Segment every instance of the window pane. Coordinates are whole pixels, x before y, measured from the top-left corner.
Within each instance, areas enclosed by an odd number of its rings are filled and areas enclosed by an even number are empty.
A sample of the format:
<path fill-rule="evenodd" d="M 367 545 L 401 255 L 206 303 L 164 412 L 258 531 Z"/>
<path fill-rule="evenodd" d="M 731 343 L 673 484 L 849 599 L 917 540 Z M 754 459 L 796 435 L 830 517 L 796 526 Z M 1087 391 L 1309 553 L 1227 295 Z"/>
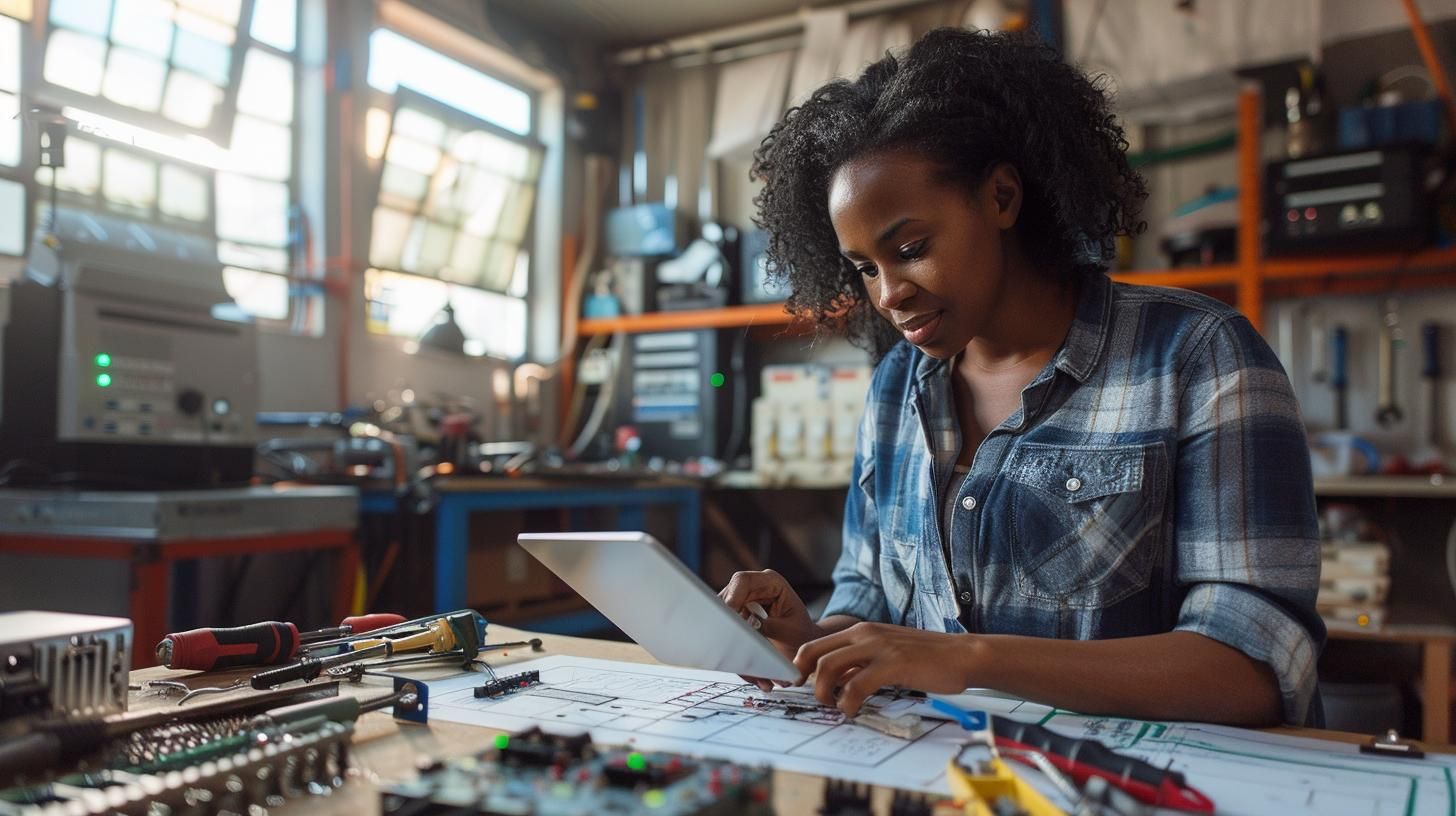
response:
<path fill-rule="evenodd" d="M 182 8 L 191 10 L 208 19 L 225 24 L 235 29 L 238 22 L 241 0 L 179 0 L 179 4 Z"/>
<path fill-rule="evenodd" d="M 103 177 L 102 190 L 105 198 L 115 203 L 148 210 L 157 202 L 157 166 L 155 162 L 131 155 L 118 150 L 105 150 L 103 158 Z"/>
<path fill-rule="evenodd" d="M 400 268 L 403 249 L 413 223 L 413 218 L 407 214 L 384 207 L 376 207 L 373 215 L 370 250 L 370 261 L 372 265 Z"/>
<path fill-rule="evenodd" d="M 169 56 L 174 26 L 172 22 L 173 4 L 164 0 L 117 0 L 116 15 L 112 22 L 111 39 L 114 43 L 135 48 L 164 59 Z"/>
<path fill-rule="evenodd" d="M 175 70 L 170 73 L 164 97 L 162 113 L 169 119 L 196 128 L 205 128 L 211 123 L 215 109 L 222 99 L 222 90 L 198 76 Z"/>
<path fill-rule="evenodd" d="M 154 112 L 160 107 L 166 66 L 154 57 L 137 52 L 119 48 L 111 48 L 102 90 L 104 96 L 120 104 L 141 110 Z"/>
<path fill-rule="evenodd" d="M 502 210 L 504 206 L 510 182 L 498 176 L 477 169 L 467 175 L 462 191 L 461 208 L 466 215 L 465 230 L 478 236 L 490 236 L 496 233 Z"/>
<path fill-rule="evenodd" d="M 8 15 L 21 20 L 29 20 L 33 12 L 33 5 L 32 0 L 0 0 L 0 14 Z"/>
<path fill-rule="evenodd" d="M 254 179 L 225 172 L 217 172 L 215 181 L 216 193 L 217 232 L 220 238 L 269 246 L 287 246 L 289 194 L 287 185 Z"/>
<path fill-rule="evenodd" d="M 250 32 L 253 39 L 284 51 L 293 51 L 296 43 L 296 27 L 297 13 L 295 0 L 255 0 Z"/>
<path fill-rule="evenodd" d="M 396 133 L 391 138 L 386 153 L 386 162 L 399 165 L 426 175 L 433 175 L 439 165 L 442 152 L 438 149 Z"/>
<path fill-rule="evenodd" d="M 383 156 L 389 136 L 391 125 L 391 114 L 382 108 L 372 107 L 366 112 L 366 130 L 365 143 L 367 156 L 372 160 L 378 160 Z"/>
<path fill-rule="evenodd" d="M 425 221 L 420 241 L 418 256 L 412 267 L 417 272 L 438 276 L 442 268 L 448 265 L 455 232 L 451 227 L 432 221 Z"/>
<path fill-rule="evenodd" d="M 94 195 L 99 188 L 101 173 L 101 152 L 99 146 L 94 143 L 70 137 L 65 144 L 66 164 L 59 172 L 56 185 L 59 189 L 86 195 Z M 40 184 L 49 187 L 51 168 L 38 168 L 37 173 L 37 180 Z"/>
<path fill-rule="evenodd" d="M 451 281 L 468 285 L 478 285 L 484 265 L 488 243 L 486 239 L 460 232 L 457 236 L 452 253 L 449 267 L 442 271 L 441 277 Z"/>
<path fill-rule="evenodd" d="M 235 119 L 230 152 L 234 170 L 278 181 L 284 181 L 289 178 L 291 169 L 291 128 L 240 115 Z"/>
<path fill-rule="evenodd" d="M 493 242 L 490 247 L 480 285 L 484 288 L 503 293 L 508 288 L 516 268 L 518 248 L 515 244 L 500 242 Z"/>
<path fill-rule="evenodd" d="M 14 167 L 20 163 L 21 150 L 22 121 L 15 118 L 19 109 L 18 96 L 6 93 L 0 93 L 0 165 Z"/>
<path fill-rule="evenodd" d="M 446 127 L 444 122 L 436 118 L 405 106 L 396 112 L 393 124 L 394 133 L 405 135 L 434 146 L 441 146 L 445 141 Z"/>
<path fill-rule="evenodd" d="M 516 184 L 504 208 L 499 227 L 498 236 L 506 240 L 515 243 L 522 241 L 531 217 L 535 190 L 533 186 L 522 184 Z"/>
<path fill-rule="evenodd" d="M 18 182 L 7 179 L 0 179 L 0 254 L 19 255 L 23 254 L 25 242 L 25 187 Z"/>
<path fill-rule="evenodd" d="M 449 290 L 446 284 L 433 280 L 373 269 L 366 270 L 366 297 L 372 302 L 369 317 L 370 330 L 401 336 L 419 337 L 430 324 L 449 298 Z"/>
<path fill-rule="evenodd" d="M 51 32 L 46 50 L 44 69 L 44 76 L 47 81 L 93 96 L 98 94 L 100 90 L 107 47 L 103 40 L 65 30 L 58 29 Z"/>
<path fill-rule="evenodd" d="M 529 284 L 530 253 L 523 250 L 518 252 L 516 268 L 512 277 L 511 282 L 507 290 L 507 294 L 513 297 L 524 297 L 528 294 Z"/>
<path fill-rule="evenodd" d="M 527 93 L 386 29 L 377 29 L 371 34 L 367 81 L 374 88 L 392 94 L 402 85 L 430 96 L 450 106 L 523 136 L 531 131 L 531 98 Z"/>
<path fill-rule="evenodd" d="M 172 59 L 173 65 L 192 71 L 209 81 L 213 86 L 226 86 L 230 80 L 231 45 L 217 41 L 194 31 L 179 27 L 176 31 Z"/>
<path fill-rule="evenodd" d="M 468 339 L 467 350 L 472 351 L 469 341 L 474 341 L 480 351 L 502 357 L 514 359 L 525 355 L 526 306 L 524 301 L 496 294 L 453 285 L 450 289 L 450 301 L 455 311 L 456 319 Z"/>
<path fill-rule="evenodd" d="M 207 185 L 204 177 L 175 165 L 167 164 L 162 167 L 161 174 L 160 209 L 163 214 L 193 221 L 201 222 L 206 220 L 209 206 Z"/>
<path fill-rule="evenodd" d="M 19 89 L 20 62 L 21 24 L 15 20 L 7 17 L 0 17 L 0 91 L 17 93 Z"/>
<path fill-rule="evenodd" d="M 287 279 L 279 275 L 226 266 L 223 271 L 225 286 L 229 294 L 243 310 L 259 318 L 281 320 L 288 318 L 288 297 L 289 287 Z"/>
<path fill-rule="evenodd" d="M 379 203 L 391 207 L 414 211 L 419 209 L 420 203 L 427 192 L 429 177 L 394 164 L 386 164 L 381 176 Z"/>
<path fill-rule="evenodd" d="M 108 21 L 111 14 L 111 0 L 52 0 L 49 14 L 51 22 L 57 25 L 93 34 L 102 37 L 106 37 Z"/>
<path fill-rule="evenodd" d="M 481 132 L 481 152 L 478 160 L 481 165 L 505 176 L 515 179 L 526 178 L 529 174 L 529 162 L 530 150 L 525 146 Z"/>
<path fill-rule="evenodd" d="M 226 266 L 236 266 L 277 273 L 286 273 L 289 269 L 288 250 L 244 245 L 226 241 L 219 241 L 217 248 L 219 262 Z"/>
<path fill-rule="evenodd" d="M 237 104 L 240 111 L 285 124 L 290 123 L 293 117 L 293 66 L 288 60 L 255 48 L 248 50 L 239 87 Z"/>

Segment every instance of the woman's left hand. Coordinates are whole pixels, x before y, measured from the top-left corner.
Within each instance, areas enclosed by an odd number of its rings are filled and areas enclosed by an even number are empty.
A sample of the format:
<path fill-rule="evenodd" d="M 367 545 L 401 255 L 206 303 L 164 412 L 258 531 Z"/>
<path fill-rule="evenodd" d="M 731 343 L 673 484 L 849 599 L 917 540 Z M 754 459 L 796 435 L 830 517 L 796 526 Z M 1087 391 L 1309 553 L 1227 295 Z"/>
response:
<path fill-rule="evenodd" d="M 933 632 L 887 624 L 862 622 L 836 633 L 809 642 L 800 647 L 794 660 L 804 683 L 813 675 L 816 699 L 825 706 L 836 706 L 848 716 L 856 715 L 865 700 L 886 686 L 899 686 L 934 693 L 959 693 L 968 686 L 972 646 L 968 635 Z"/>

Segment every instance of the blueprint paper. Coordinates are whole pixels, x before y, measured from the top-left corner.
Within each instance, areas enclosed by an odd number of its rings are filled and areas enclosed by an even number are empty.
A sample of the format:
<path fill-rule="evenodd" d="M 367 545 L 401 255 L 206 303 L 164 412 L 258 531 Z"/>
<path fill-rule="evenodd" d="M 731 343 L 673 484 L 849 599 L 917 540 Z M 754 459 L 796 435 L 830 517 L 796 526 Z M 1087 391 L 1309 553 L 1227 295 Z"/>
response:
<path fill-rule="evenodd" d="M 954 724 L 926 718 L 927 731 L 909 741 L 848 723 L 801 688 L 764 693 L 728 673 L 557 655 L 509 665 L 502 674 L 539 670 L 542 684 L 497 699 L 475 699 L 472 690 L 486 679 L 478 673 L 430 682 L 431 718 L 516 732 L 536 725 L 555 733 L 589 732 L 597 743 L 678 752 L 923 792 L 949 793 L 944 769 L 967 733 Z M 1115 750 L 1185 774 L 1188 783 L 1211 797 L 1220 815 L 1289 814 L 1293 816 L 1446 816 L 1456 813 L 1456 755 L 1430 755 L 1424 760 L 1392 759 L 1361 754 L 1355 745 L 1227 727 L 1077 715 L 999 695 L 973 692 L 955 696 L 935 695 L 957 705 L 1042 725 L 1069 736 L 1097 739 Z M 923 698 L 877 696 L 868 701 L 886 715 L 930 712 Z M 1015 766 L 1034 785 L 1049 795 L 1055 791 L 1034 772 Z"/>

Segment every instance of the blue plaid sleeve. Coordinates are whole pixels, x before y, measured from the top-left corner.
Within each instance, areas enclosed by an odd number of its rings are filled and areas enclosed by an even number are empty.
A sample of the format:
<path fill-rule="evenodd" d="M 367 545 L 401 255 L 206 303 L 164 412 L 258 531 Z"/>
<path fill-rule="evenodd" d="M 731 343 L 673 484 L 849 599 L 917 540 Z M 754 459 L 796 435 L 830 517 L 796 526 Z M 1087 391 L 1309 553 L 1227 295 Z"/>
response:
<path fill-rule="evenodd" d="M 1304 725 L 1316 685 L 1316 662 L 1326 631 L 1315 610 L 1320 564 L 1319 537 L 1305 431 L 1289 381 L 1268 345 L 1245 318 L 1210 316 L 1210 326 L 1185 360 L 1176 480 L 1175 508 L 1177 580 L 1186 590 L 1175 628 L 1199 633 L 1237 649 L 1271 667 L 1280 684 L 1285 722 Z"/>
<path fill-rule="evenodd" d="M 841 553 L 832 574 L 834 589 L 823 615 L 848 615 L 865 621 L 888 622 L 890 618 L 886 595 L 879 576 L 879 540 L 876 505 L 873 493 L 874 478 L 873 449 L 876 426 L 873 388 L 860 427 L 844 517 Z"/>

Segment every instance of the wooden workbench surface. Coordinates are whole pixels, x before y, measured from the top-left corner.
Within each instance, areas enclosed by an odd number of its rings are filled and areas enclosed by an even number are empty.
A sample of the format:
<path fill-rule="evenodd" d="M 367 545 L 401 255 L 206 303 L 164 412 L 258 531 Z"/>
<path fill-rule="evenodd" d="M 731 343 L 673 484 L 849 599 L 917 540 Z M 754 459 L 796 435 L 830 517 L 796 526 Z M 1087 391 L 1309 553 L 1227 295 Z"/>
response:
<path fill-rule="evenodd" d="M 395 722 L 385 711 L 366 714 L 358 722 L 352 754 L 352 769 L 349 783 L 330 797 L 298 800 L 275 812 L 282 814 L 327 814 L 341 816 L 374 816 L 380 812 L 378 785 L 410 777 L 418 765 L 433 759 L 472 754 L 487 748 L 496 730 L 446 722 L 433 722 L 427 726 Z M 498 643 L 540 637 L 546 654 L 562 654 L 641 663 L 656 663 L 639 645 L 545 634 L 538 635 L 504 626 L 490 625 L 488 641 Z M 807 816 L 816 813 L 822 799 L 822 779 L 797 773 L 775 772 L 774 803 L 779 816 Z M 247 672 L 200 674 L 152 668 L 132 672 L 132 683 L 161 678 L 183 680 L 193 687 L 222 685 Z M 132 691 L 131 711 L 175 705 L 176 698 Z M 490 665 L 497 670 L 537 656 L 528 649 L 492 653 Z M 1360 741 L 1359 735 L 1299 728 L 1280 728 L 1276 732 L 1344 741 Z M 376 680 L 357 685 L 343 684 L 343 692 L 371 698 L 388 693 L 388 688 Z M 889 792 L 878 789 L 875 804 L 878 813 L 886 812 Z M 224 694 L 201 698 L 205 700 L 225 699 Z M 228 694 L 243 695 L 249 692 L 242 690 Z"/>

